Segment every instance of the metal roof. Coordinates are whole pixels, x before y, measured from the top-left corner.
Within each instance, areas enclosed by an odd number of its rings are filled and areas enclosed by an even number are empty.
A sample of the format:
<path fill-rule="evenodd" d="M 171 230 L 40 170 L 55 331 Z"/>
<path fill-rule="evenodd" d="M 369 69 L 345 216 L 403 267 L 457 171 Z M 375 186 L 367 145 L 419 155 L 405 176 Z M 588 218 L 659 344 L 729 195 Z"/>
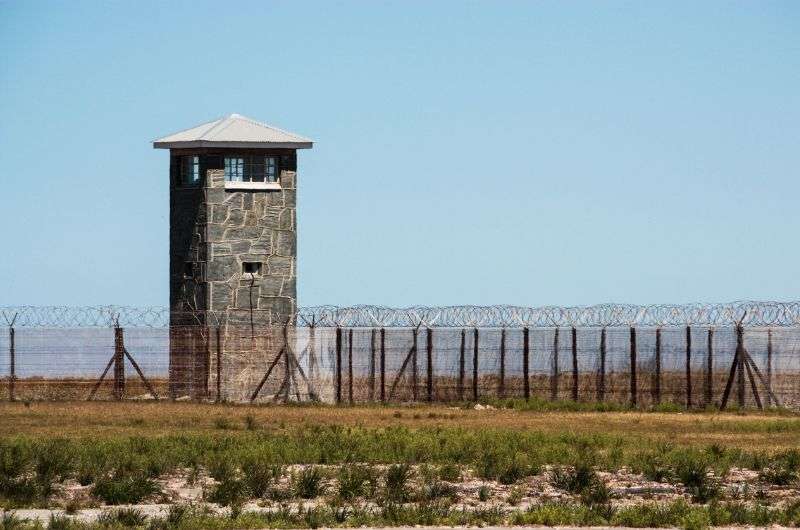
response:
<path fill-rule="evenodd" d="M 238 114 L 229 115 L 167 136 L 154 141 L 153 148 L 223 147 L 287 148 L 300 149 L 311 148 L 313 144 L 312 140 L 251 119 Z"/>

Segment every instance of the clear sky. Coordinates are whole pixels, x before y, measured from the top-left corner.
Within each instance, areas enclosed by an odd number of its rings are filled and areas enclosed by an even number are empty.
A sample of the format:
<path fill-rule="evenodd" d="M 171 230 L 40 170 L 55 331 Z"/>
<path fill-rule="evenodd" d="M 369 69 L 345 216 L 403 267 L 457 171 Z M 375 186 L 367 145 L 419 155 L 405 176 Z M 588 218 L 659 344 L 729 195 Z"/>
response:
<path fill-rule="evenodd" d="M 317 144 L 299 156 L 299 296 L 301 305 L 553 304 L 718 302 L 739 299 L 800 299 L 800 2 L 231 2 L 0 2 L 0 305 L 165 305 L 168 301 L 168 153 L 149 144 L 157 137 L 235 112 L 311 137 Z"/>

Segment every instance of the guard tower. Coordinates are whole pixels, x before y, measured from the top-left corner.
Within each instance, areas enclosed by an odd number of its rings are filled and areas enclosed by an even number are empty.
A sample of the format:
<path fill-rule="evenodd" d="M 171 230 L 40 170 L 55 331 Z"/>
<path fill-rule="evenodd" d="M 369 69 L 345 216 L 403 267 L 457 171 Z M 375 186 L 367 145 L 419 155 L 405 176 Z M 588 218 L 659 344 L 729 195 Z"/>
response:
<path fill-rule="evenodd" d="M 172 333 L 170 343 L 170 386 L 173 396 L 186 395 L 201 397 L 208 394 L 210 364 L 209 329 L 213 326 L 276 326 L 291 322 L 297 306 L 296 281 L 297 222 L 296 218 L 297 150 L 311 148 L 313 141 L 237 114 L 231 115 L 155 140 L 153 148 L 170 149 L 170 322 Z"/>

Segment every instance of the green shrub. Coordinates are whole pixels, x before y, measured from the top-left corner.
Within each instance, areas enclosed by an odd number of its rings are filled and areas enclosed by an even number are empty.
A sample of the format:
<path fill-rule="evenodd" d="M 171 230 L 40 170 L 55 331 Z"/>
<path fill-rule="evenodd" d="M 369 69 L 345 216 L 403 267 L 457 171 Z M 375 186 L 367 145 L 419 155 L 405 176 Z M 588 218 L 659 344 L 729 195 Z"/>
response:
<path fill-rule="evenodd" d="M 263 498 L 269 490 L 270 486 L 282 473 L 280 466 L 267 464 L 265 460 L 256 458 L 248 458 L 242 465 L 242 472 L 246 486 L 252 496 L 258 498 Z"/>
<path fill-rule="evenodd" d="M 439 469 L 439 479 L 450 482 L 457 482 L 461 481 L 462 474 L 460 466 L 456 464 L 449 463 L 442 465 Z"/>
<path fill-rule="evenodd" d="M 246 501 L 249 495 L 249 490 L 244 480 L 229 477 L 215 486 L 207 497 L 210 502 L 216 503 L 222 506 L 235 506 Z"/>
<path fill-rule="evenodd" d="M 340 499 L 351 500 L 365 495 L 374 493 L 376 480 L 374 472 L 368 466 L 351 464 L 343 466 L 339 469 L 337 477 L 338 483 L 337 493 Z"/>
<path fill-rule="evenodd" d="M 309 466 L 304 468 L 298 473 L 294 474 L 292 481 L 294 494 L 299 497 L 305 499 L 310 499 L 318 497 L 323 491 L 323 476 L 319 468 L 315 466 Z"/>
<path fill-rule="evenodd" d="M 694 501 L 704 503 L 718 497 L 720 492 L 720 487 L 716 479 L 710 476 L 710 470 L 706 460 L 702 457 L 689 454 L 680 459 L 675 466 L 675 474 L 684 486 Z"/>
<path fill-rule="evenodd" d="M 127 528 L 143 526 L 146 522 L 147 518 L 143 513 L 133 508 L 121 508 L 119 509 L 103 511 L 98 517 L 98 524 L 105 526 L 121 526 Z"/>
<path fill-rule="evenodd" d="M 486 485 L 483 485 L 479 488 L 478 493 L 478 498 L 480 502 L 485 502 L 489 499 L 491 495 L 491 491 L 490 490 Z"/>
<path fill-rule="evenodd" d="M 160 491 L 159 487 L 153 480 L 141 473 L 133 474 L 115 474 L 111 476 L 98 479 L 92 490 L 93 495 L 110 505 L 129 504 L 136 504 Z"/>
<path fill-rule="evenodd" d="M 406 502 L 408 495 L 408 483 L 411 473 L 410 467 L 406 464 L 394 464 L 387 469 L 385 487 L 385 496 L 389 501 L 396 502 Z"/>

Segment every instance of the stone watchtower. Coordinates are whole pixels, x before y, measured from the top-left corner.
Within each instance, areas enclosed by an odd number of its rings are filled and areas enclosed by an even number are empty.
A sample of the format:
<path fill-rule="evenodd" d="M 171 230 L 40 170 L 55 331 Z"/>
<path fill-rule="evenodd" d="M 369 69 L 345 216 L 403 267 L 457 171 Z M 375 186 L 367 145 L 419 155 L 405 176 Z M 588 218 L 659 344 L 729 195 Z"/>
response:
<path fill-rule="evenodd" d="M 297 150 L 311 148 L 313 141 L 236 114 L 231 115 L 155 140 L 154 148 L 170 149 L 170 323 L 172 329 L 207 329 L 222 322 L 227 326 L 248 325 L 253 323 L 278 325 L 290 322 L 297 307 L 296 280 L 297 222 L 296 218 Z M 206 394 L 210 373 L 208 348 L 199 343 L 208 340 L 208 332 L 199 340 L 194 333 L 191 341 L 177 339 L 173 330 L 170 349 L 170 384 L 173 395 L 191 393 L 196 396 Z"/>

